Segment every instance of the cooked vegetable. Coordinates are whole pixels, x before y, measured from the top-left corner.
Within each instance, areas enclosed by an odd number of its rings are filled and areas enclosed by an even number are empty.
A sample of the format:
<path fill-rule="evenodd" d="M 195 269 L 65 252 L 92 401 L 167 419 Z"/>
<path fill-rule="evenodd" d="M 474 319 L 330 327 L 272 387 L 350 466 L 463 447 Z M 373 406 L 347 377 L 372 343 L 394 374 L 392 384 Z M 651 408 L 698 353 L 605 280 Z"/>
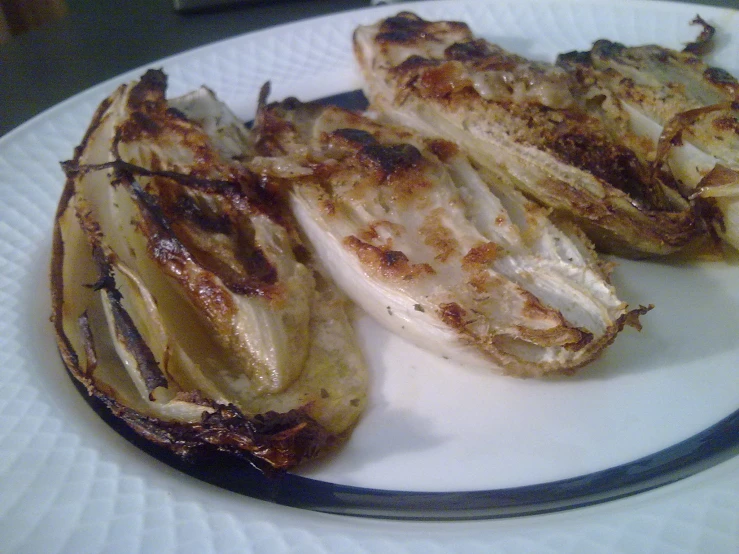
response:
<path fill-rule="evenodd" d="M 292 210 L 314 254 L 338 284 L 363 309 L 393 331 L 430 350 L 457 360 L 497 367 L 510 374 L 533 376 L 570 372 L 596 358 L 629 320 L 647 309 L 628 312 L 601 271 L 587 239 L 568 225 L 569 235 L 551 224 L 544 209 L 530 202 L 505 182 L 506 176 L 475 168 L 453 143 L 441 139 L 425 138 L 405 128 L 381 125 L 355 113 L 293 100 L 267 105 L 265 90 L 254 128 L 254 146 L 258 155 L 249 164 L 272 187 L 288 194 Z"/>
<path fill-rule="evenodd" d="M 576 95 L 581 104 L 593 115 L 601 119 L 612 133 L 629 138 L 631 146 L 641 159 L 651 166 L 653 175 L 670 182 L 688 198 L 697 200 L 702 213 L 711 219 L 717 232 L 735 247 L 739 247 L 739 112 L 736 104 L 739 91 L 739 81 L 724 70 L 709 66 L 697 55 L 710 49 L 712 28 L 699 17 L 693 22 L 704 26 L 700 39 L 681 52 L 655 45 L 629 47 L 606 40 L 597 41 L 590 52 L 573 52 L 559 56 L 558 64 L 569 71 L 577 80 L 579 87 Z"/>
<path fill-rule="evenodd" d="M 530 61 L 473 36 L 467 25 L 456 22 L 428 22 L 406 11 L 373 25 L 359 27 L 354 34 L 355 54 L 364 76 L 365 91 L 373 107 L 390 119 L 430 135 L 439 134 L 461 146 L 477 164 L 496 174 L 505 174 L 512 185 L 539 202 L 580 225 L 601 248 L 633 256 L 670 253 L 686 245 L 698 232 L 695 215 L 687 201 L 657 179 L 627 145 L 614 139 L 602 123 L 577 105 L 570 92 L 573 82 L 569 73 L 552 65 Z"/>
<path fill-rule="evenodd" d="M 62 356 L 71 374 L 143 436 L 183 454 L 220 450 L 278 468 L 288 468 L 317 453 L 351 430 L 366 402 L 367 372 L 345 312 L 345 302 L 333 285 L 295 257 L 303 249 L 278 201 L 261 188 L 256 177 L 234 158 L 247 134 L 206 90 L 178 101 L 181 109 L 197 115 L 204 123 L 203 128 L 166 103 L 163 73 L 150 71 L 137 83 L 121 87 L 101 105 L 72 161 L 64 164 L 68 178 L 57 215 L 52 265 L 53 319 Z"/>

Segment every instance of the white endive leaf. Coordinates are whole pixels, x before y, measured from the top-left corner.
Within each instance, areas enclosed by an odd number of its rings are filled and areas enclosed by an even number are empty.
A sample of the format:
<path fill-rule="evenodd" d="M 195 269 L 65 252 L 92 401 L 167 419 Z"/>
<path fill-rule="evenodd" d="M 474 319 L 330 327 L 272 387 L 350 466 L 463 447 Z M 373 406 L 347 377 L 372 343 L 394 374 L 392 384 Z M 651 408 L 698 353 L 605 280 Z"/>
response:
<path fill-rule="evenodd" d="M 562 68 L 524 58 L 474 36 L 466 23 L 447 21 L 427 21 L 405 11 L 375 24 L 358 27 L 354 34 L 354 50 L 363 78 L 363 87 L 373 109 L 380 111 L 386 118 L 430 136 L 441 136 L 460 146 L 479 165 L 495 175 L 497 179 L 580 226 L 601 249 L 634 257 L 667 254 L 685 246 L 696 236 L 695 216 L 687 202 L 679 194 L 672 194 L 650 176 L 644 161 L 596 118 L 580 108 L 573 95 L 573 78 Z"/>
<path fill-rule="evenodd" d="M 226 107 L 219 105 L 211 93 L 201 91 L 174 110 L 164 98 L 166 79 L 161 72 L 149 71 L 138 82 L 121 87 L 100 106 L 73 160 L 64 164 L 68 178 L 58 211 L 52 265 L 53 319 L 62 356 L 70 372 L 121 419 L 146 438 L 184 455 L 213 451 L 251 456 L 276 468 L 290 468 L 348 434 L 366 406 L 367 372 L 340 295 L 295 254 L 306 257 L 281 203 L 238 160 L 246 146 L 246 134 Z M 189 112 L 204 120 L 197 124 L 183 114 Z"/>
<path fill-rule="evenodd" d="M 255 128 L 258 154 L 280 160 L 286 157 L 310 170 L 312 174 L 271 172 L 272 166 L 259 157 L 256 165 L 273 187 L 285 187 L 295 217 L 315 255 L 333 279 L 357 304 L 393 331 L 430 350 L 460 361 L 496 367 L 511 374 L 526 375 L 569 372 L 596 358 L 622 328 L 629 312 L 601 271 L 594 254 L 579 235 L 570 236 L 552 224 L 543 209 L 524 199 L 521 194 L 500 184 L 488 171 L 478 172 L 450 141 L 422 137 L 407 129 L 381 124 L 342 109 L 299 103 L 293 100 L 260 107 Z"/>
<path fill-rule="evenodd" d="M 735 247 L 739 248 L 736 213 L 739 207 L 734 205 L 739 199 L 735 191 L 739 184 L 739 117 L 734 103 L 739 89 L 739 81 L 727 72 L 710 66 L 698 56 L 688 51 L 680 52 L 655 45 L 630 47 L 600 39 L 589 52 L 560 55 L 559 63 L 579 78 L 583 87 L 584 104 L 593 107 L 592 98 L 599 97 L 604 103 L 610 103 L 611 109 L 597 108 L 594 113 L 614 129 L 631 133 L 637 137 L 632 143 L 642 159 L 649 160 L 655 172 L 666 168 L 680 192 L 689 199 L 710 199 L 711 210 L 703 209 L 718 234 Z"/>

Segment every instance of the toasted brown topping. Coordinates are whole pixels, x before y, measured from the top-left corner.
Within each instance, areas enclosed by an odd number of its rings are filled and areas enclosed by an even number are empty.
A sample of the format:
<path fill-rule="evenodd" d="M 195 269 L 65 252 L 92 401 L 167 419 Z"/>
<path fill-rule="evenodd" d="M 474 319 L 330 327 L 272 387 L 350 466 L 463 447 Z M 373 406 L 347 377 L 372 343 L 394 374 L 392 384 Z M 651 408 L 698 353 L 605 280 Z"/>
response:
<path fill-rule="evenodd" d="M 445 212 L 443 208 L 437 208 L 427 215 L 419 229 L 425 244 L 431 248 L 435 253 L 435 259 L 443 263 L 447 261 L 451 255 L 458 254 L 459 248 L 459 244 L 451 230 L 443 224 L 442 218 Z"/>
<path fill-rule="evenodd" d="M 735 183 L 739 180 L 739 173 L 736 171 L 721 164 L 716 164 L 712 170 L 702 178 L 698 186 L 698 190 L 703 190 L 716 187 L 719 187 Z"/>
<path fill-rule="evenodd" d="M 335 215 L 336 211 L 336 205 L 331 199 L 327 198 L 323 198 L 320 205 L 323 212 L 330 216 Z"/>
<path fill-rule="evenodd" d="M 360 155 L 362 158 L 380 167 L 384 173 L 388 175 L 402 170 L 416 167 L 423 158 L 417 148 L 408 144 L 382 145 L 376 144 L 366 146 L 361 150 Z"/>
<path fill-rule="evenodd" d="M 413 76 L 421 73 L 421 70 L 428 68 L 437 67 L 445 62 L 430 59 L 417 55 L 412 55 L 406 59 L 401 63 L 394 67 L 390 68 L 390 74 L 398 76 L 403 75 Z"/>
<path fill-rule="evenodd" d="M 713 67 L 710 67 L 705 70 L 703 76 L 711 83 L 723 87 L 728 87 L 736 95 L 739 91 L 739 82 L 736 78 L 726 71 L 722 69 Z"/>
<path fill-rule="evenodd" d="M 327 140 L 334 139 L 342 139 L 348 143 L 356 147 L 374 146 L 378 143 L 377 139 L 371 134 L 365 130 L 352 128 L 342 128 L 334 131 L 330 134 Z"/>
<path fill-rule="evenodd" d="M 209 271 L 199 274 L 198 278 L 194 279 L 187 273 L 186 266 L 194 261 L 192 256 L 183 243 L 172 232 L 171 228 L 164 218 L 155 200 L 133 183 L 129 183 L 134 194 L 143 218 L 135 223 L 142 228 L 144 234 L 150 238 L 147 248 L 148 254 L 159 263 L 163 270 L 171 277 L 178 281 L 195 296 L 200 296 L 205 299 L 208 310 L 215 313 L 230 312 L 233 308 L 232 300 L 215 281 L 215 274 Z"/>
<path fill-rule="evenodd" d="M 466 315 L 466 311 L 458 304 L 454 302 L 448 303 L 440 304 L 438 313 L 443 322 L 453 328 L 460 330 L 464 328 L 465 324 L 464 319 Z"/>
<path fill-rule="evenodd" d="M 487 42 L 483 40 L 478 39 L 462 42 L 454 43 L 445 50 L 444 54 L 447 59 L 463 61 L 467 61 L 483 59 L 490 55 L 490 51 Z"/>
<path fill-rule="evenodd" d="M 462 266 L 465 271 L 473 271 L 485 266 L 489 265 L 497 258 L 500 253 L 500 247 L 492 242 L 488 242 L 471 248 L 467 254 L 462 258 Z"/>
<path fill-rule="evenodd" d="M 387 247 L 377 247 L 365 242 L 354 236 L 349 236 L 344 239 L 343 243 L 345 247 L 356 254 L 361 264 L 371 271 L 389 280 L 410 280 L 436 273 L 429 264 L 412 264 L 403 252 L 394 250 Z"/>
<path fill-rule="evenodd" d="M 132 115 L 120 126 L 115 140 L 118 148 L 129 141 L 158 141 L 164 145 L 179 141 L 194 154 L 185 174 L 171 162 L 166 164 L 154 150 L 145 155 L 146 168 L 127 163 L 120 159 L 110 163 L 117 181 L 127 183 L 145 217 L 138 223 L 152 233 L 149 252 L 153 258 L 169 266 L 178 277 L 186 264 L 194 261 L 212 275 L 203 274 L 201 286 L 216 293 L 217 286 L 213 280 L 216 275 L 232 292 L 275 298 L 281 293 L 275 286 L 277 273 L 265 256 L 254 244 L 253 229 L 237 221 L 248 221 L 247 213 L 261 212 L 278 221 L 282 218 L 273 197 L 259 185 L 257 177 L 244 168 L 222 161 L 211 147 L 208 137 L 201 129 L 167 107 L 165 95 L 166 79 L 161 72 L 148 71 L 132 89 L 127 103 Z M 102 170 L 105 164 L 97 168 L 81 168 L 70 164 L 66 172 Z M 199 200 L 201 193 L 211 195 L 211 201 Z M 224 298 L 223 310 L 230 305 Z"/>
<path fill-rule="evenodd" d="M 294 126 L 284 119 L 275 115 L 274 111 L 265 109 L 260 111 L 258 115 L 260 132 L 256 135 L 255 146 L 255 150 L 262 155 L 279 156 L 287 153 L 280 144 L 279 138 L 284 134 L 289 134 L 295 132 Z"/>
<path fill-rule="evenodd" d="M 574 68 L 591 67 L 592 63 L 590 52 L 586 51 L 570 51 L 558 55 L 556 59 L 556 65 L 567 68 L 572 67 Z"/>
<path fill-rule="evenodd" d="M 489 292 L 495 282 L 488 271 L 479 270 L 473 272 L 470 277 L 467 284 L 476 292 L 481 294 Z"/>
<path fill-rule="evenodd" d="M 369 224 L 367 227 L 359 232 L 359 237 L 363 240 L 368 242 L 377 241 L 381 237 L 379 230 L 383 228 L 387 230 L 392 235 L 399 236 L 405 232 L 405 230 L 403 226 L 387 220 L 379 220 Z"/>
<path fill-rule="evenodd" d="M 384 189 L 380 194 L 391 195 L 393 201 L 408 202 L 415 200 L 423 201 L 423 194 L 432 184 L 424 174 L 428 163 L 419 150 L 411 144 L 386 141 L 381 142 L 371 133 L 362 129 L 343 128 L 324 135 L 321 140 L 327 145 L 331 156 L 338 156 L 338 160 L 331 172 L 324 175 L 326 183 L 342 190 L 347 194 L 360 198 L 370 189 Z"/>
<path fill-rule="evenodd" d="M 424 38 L 425 34 L 426 22 L 419 18 L 413 17 L 409 14 L 399 14 L 398 16 L 385 19 L 382 24 L 376 38 L 377 43 L 403 43 L 412 42 L 419 38 Z"/>
<path fill-rule="evenodd" d="M 128 105 L 135 110 L 146 110 L 159 104 L 165 97 L 167 82 L 167 77 L 162 71 L 151 69 L 145 72 L 140 79 L 131 89 L 128 101 Z"/>
<path fill-rule="evenodd" d="M 449 141 L 442 139 L 432 139 L 427 141 L 427 146 L 436 157 L 443 162 L 447 163 L 459 153 L 459 149 L 457 145 Z"/>
<path fill-rule="evenodd" d="M 623 146 L 614 143 L 603 135 L 573 130 L 568 132 L 548 137 L 548 147 L 563 161 L 588 172 L 628 194 L 645 207 L 654 208 L 665 208 L 665 201 L 662 197 L 660 187 L 645 187 L 648 181 L 646 170 L 639 161 L 633 151 Z"/>
<path fill-rule="evenodd" d="M 733 132 L 739 135 L 739 121 L 736 117 L 731 115 L 721 117 L 717 118 L 712 121 L 712 125 L 719 131 L 724 131 Z"/>
<path fill-rule="evenodd" d="M 205 231 L 215 233 L 228 234 L 233 232 L 233 225 L 230 219 L 224 213 L 215 213 L 198 204 L 190 195 L 183 194 L 175 196 L 169 220 L 183 220 Z M 170 191 L 174 188 L 170 186 Z"/>
<path fill-rule="evenodd" d="M 160 195 L 158 206 L 165 215 L 167 223 L 174 234 L 200 266 L 216 274 L 230 290 L 239 294 L 273 297 L 277 294 L 276 284 L 278 280 L 277 271 L 264 254 L 254 243 L 254 232 L 247 217 L 240 218 L 241 223 L 237 225 L 225 212 L 215 213 L 204 203 L 197 203 L 194 198 L 174 185 L 159 190 L 166 190 L 174 195 Z"/>
<path fill-rule="evenodd" d="M 428 22 L 409 12 L 401 12 L 397 16 L 388 18 L 383 21 L 375 40 L 380 44 L 407 44 L 433 37 L 435 33 L 452 32 L 472 37 L 468 26 L 460 22 Z"/>
<path fill-rule="evenodd" d="M 423 158 L 419 150 L 412 145 L 403 143 L 395 144 L 382 144 L 370 133 L 362 129 L 350 128 L 342 128 L 329 133 L 324 140 L 333 146 L 350 146 L 352 150 L 356 152 L 359 160 L 381 171 L 384 177 L 404 170 L 418 167 Z"/>
<path fill-rule="evenodd" d="M 161 71 L 149 70 L 142 76 L 141 80 L 132 87 L 128 100 L 128 106 L 131 111 L 131 116 L 118 130 L 117 139 L 126 142 L 133 141 L 139 138 L 146 137 L 153 138 L 157 136 L 169 125 L 165 121 L 170 118 L 166 117 L 167 109 L 165 94 L 167 82 L 166 77 Z"/>
<path fill-rule="evenodd" d="M 603 58 L 612 58 L 619 57 L 627 48 L 624 44 L 610 41 L 606 39 L 599 39 L 593 45 L 593 52 Z"/>
<path fill-rule="evenodd" d="M 419 93 L 426 98 L 442 98 L 447 97 L 454 93 L 473 86 L 472 82 L 464 68 L 459 62 L 452 61 L 424 70 L 416 84 Z"/>
<path fill-rule="evenodd" d="M 595 336 L 592 333 L 582 329 L 577 329 L 579 339 L 575 341 L 565 344 L 564 348 L 570 351 L 576 352 L 584 348 L 592 342 Z"/>

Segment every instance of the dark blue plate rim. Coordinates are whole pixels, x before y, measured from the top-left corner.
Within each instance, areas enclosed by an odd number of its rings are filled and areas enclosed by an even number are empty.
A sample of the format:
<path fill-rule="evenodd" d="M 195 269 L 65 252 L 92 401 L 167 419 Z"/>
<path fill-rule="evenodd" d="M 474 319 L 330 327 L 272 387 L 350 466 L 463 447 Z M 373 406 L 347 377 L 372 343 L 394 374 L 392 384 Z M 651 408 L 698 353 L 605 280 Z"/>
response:
<path fill-rule="evenodd" d="M 269 476 L 242 460 L 219 456 L 195 462 L 186 460 L 166 449 L 143 439 L 118 418 L 98 399 L 89 395 L 84 387 L 72 379 L 80 393 L 100 417 L 115 431 L 134 446 L 173 468 L 197 479 L 235 493 L 285 506 L 333 514 L 401 520 L 464 520 L 518 517 L 567 510 L 615 500 L 676 482 L 714 466 L 739 454 L 739 410 L 699 433 L 672 446 L 631 462 L 600 471 L 562 480 L 511 488 L 453 492 L 423 492 L 376 489 L 335 484 L 288 473 Z"/>

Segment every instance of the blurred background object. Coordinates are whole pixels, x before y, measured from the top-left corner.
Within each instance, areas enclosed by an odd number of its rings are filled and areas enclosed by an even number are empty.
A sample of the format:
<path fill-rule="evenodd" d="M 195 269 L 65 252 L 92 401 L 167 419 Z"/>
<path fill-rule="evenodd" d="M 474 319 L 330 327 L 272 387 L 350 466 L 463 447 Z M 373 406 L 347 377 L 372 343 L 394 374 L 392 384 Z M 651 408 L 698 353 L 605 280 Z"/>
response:
<path fill-rule="evenodd" d="M 181 12 L 195 11 L 213 8 L 217 8 L 241 3 L 245 4 L 258 2 L 261 0 L 173 0 L 173 6 L 176 11 Z"/>
<path fill-rule="evenodd" d="M 59 20 L 67 14 L 68 8 L 65 0 L 0 0 L 0 43 L 10 40 L 11 36 L 20 34 L 32 29 L 37 29 L 48 23 Z"/>
<path fill-rule="evenodd" d="M 189 49 L 237 35 L 295 21 L 369 6 L 369 0 L 253 0 L 195 11 L 176 11 L 172 0 L 64 0 L 68 10 L 64 17 L 12 37 L 0 46 L 0 136 L 44 110 L 89 87 L 130 70 L 147 67 L 166 57 Z M 30 0 L 11 0 L 22 3 Z"/>
<path fill-rule="evenodd" d="M 376 0 L 0 0 L 0 136 L 46 109 L 87 88 L 136 68 L 144 69 L 173 54 L 230 37 L 308 18 L 368 7 Z M 739 0 L 681 0 L 701 4 L 738 8 Z M 12 34 L 18 14 L 25 14 L 24 24 L 18 25 L 26 31 Z M 413 9 L 413 3 L 397 5 L 398 9 Z M 393 4 L 398 0 L 384 0 Z"/>

